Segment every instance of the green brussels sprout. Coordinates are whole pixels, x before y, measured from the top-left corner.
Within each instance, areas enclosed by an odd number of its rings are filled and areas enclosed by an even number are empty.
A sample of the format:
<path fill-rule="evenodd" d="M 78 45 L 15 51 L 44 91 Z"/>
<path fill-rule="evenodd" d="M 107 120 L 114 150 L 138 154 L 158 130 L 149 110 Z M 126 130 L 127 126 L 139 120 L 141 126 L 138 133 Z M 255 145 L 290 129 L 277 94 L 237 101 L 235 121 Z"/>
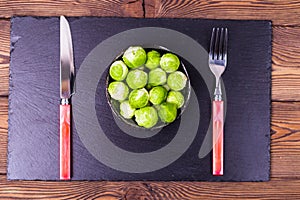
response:
<path fill-rule="evenodd" d="M 149 85 L 154 86 L 162 85 L 166 83 L 167 79 L 167 76 L 165 71 L 160 68 L 156 68 L 158 69 L 154 69 L 149 72 L 149 82 L 148 80 Z"/>
<path fill-rule="evenodd" d="M 156 105 L 160 104 L 165 100 L 167 95 L 167 91 L 164 87 L 160 86 L 158 86 L 153 88 L 152 88 L 149 93 L 150 98 L 149 99 L 152 104 Z"/>
<path fill-rule="evenodd" d="M 122 103 L 121 101 L 120 108 L 120 113 L 124 118 L 129 119 L 133 117 L 135 112 L 135 108 L 132 107 L 129 103 L 129 101 L 123 101 Z"/>
<path fill-rule="evenodd" d="M 157 105 L 158 113 L 158 114 L 162 122 L 169 123 L 173 122 L 176 119 L 177 115 L 177 109 L 176 105 L 171 103 L 165 102 L 158 106 Z"/>
<path fill-rule="evenodd" d="M 175 71 L 179 68 L 180 62 L 179 58 L 175 55 L 171 53 L 167 53 L 165 54 L 161 57 L 160 64 L 161 68 L 164 70 L 168 73 L 174 72 Z"/>
<path fill-rule="evenodd" d="M 128 85 L 131 89 L 137 89 L 142 88 L 146 86 L 148 80 L 148 76 L 146 72 L 142 71 L 143 70 L 135 69 L 137 70 L 133 70 L 129 71 L 128 75 L 127 76 L 126 81 Z"/>
<path fill-rule="evenodd" d="M 128 71 L 128 69 L 124 62 L 119 60 L 120 61 L 116 61 L 110 66 L 109 73 L 112 78 L 117 81 L 121 81 L 125 79 L 127 75 Z"/>
<path fill-rule="evenodd" d="M 124 53 L 122 57 L 123 59 L 123 60 L 128 67 L 133 69 L 136 68 L 137 68 L 145 64 L 147 56 L 145 51 L 142 47 L 138 46 L 131 46 L 133 47 L 129 47 Z"/>
<path fill-rule="evenodd" d="M 119 101 L 123 101 L 124 100 L 128 97 L 129 89 L 125 83 L 117 81 L 110 83 L 108 89 L 108 91 L 111 97 L 112 98 Z"/>
<path fill-rule="evenodd" d="M 184 102 L 184 97 L 181 92 L 175 91 L 170 91 L 168 94 L 166 101 L 167 102 L 175 104 L 178 107 L 176 108 L 181 108 L 183 106 Z M 151 96 L 150 97 L 151 99 Z"/>
<path fill-rule="evenodd" d="M 153 50 L 147 53 L 147 60 L 145 66 L 150 69 L 154 69 L 157 68 L 160 64 L 160 53 L 154 50 Z"/>
<path fill-rule="evenodd" d="M 158 117 L 157 112 L 155 108 L 151 107 L 148 106 L 135 111 L 135 120 L 139 126 L 145 127 L 146 128 L 150 128 L 154 126 L 158 121 Z"/>
<path fill-rule="evenodd" d="M 170 88 L 171 89 L 175 91 L 179 91 L 183 89 L 186 86 L 187 78 L 184 73 L 180 72 L 181 71 L 177 71 L 172 73 L 168 76 L 167 83 Z"/>
<path fill-rule="evenodd" d="M 144 88 L 140 89 L 134 90 L 129 94 L 129 104 L 134 108 L 140 108 L 145 107 L 148 103 L 149 99 L 149 95 L 146 89 Z"/>

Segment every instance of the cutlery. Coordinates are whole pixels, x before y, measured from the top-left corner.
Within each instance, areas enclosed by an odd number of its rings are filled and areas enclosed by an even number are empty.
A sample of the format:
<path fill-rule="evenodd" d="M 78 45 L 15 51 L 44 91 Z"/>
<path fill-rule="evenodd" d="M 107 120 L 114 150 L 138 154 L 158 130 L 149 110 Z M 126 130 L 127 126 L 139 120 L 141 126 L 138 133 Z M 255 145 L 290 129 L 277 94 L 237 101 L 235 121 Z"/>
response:
<path fill-rule="evenodd" d="M 69 180 L 71 177 L 71 141 L 70 143 L 71 137 L 71 128 L 70 124 L 71 114 L 71 104 L 70 99 L 74 92 L 74 70 L 73 51 L 71 33 L 70 29 L 69 24 L 65 17 L 61 15 L 60 20 L 60 96 L 61 100 L 60 105 L 60 180 Z"/>
<path fill-rule="evenodd" d="M 214 93 L 214 99 L 212 103 L 213 134 L 213 167 L 212 171 L 213 175 L 218 176 L 223 176 L 223 138 L 224 116 L 224 106 L 222 96 L 220 78 L 224 71 L 226 67 L 227 63 L 227 52 L 228 32 L 227 28 L 213 28 L 211 38 L 209 57 L 209 66 L 216 79 L 216 85 Z"/>

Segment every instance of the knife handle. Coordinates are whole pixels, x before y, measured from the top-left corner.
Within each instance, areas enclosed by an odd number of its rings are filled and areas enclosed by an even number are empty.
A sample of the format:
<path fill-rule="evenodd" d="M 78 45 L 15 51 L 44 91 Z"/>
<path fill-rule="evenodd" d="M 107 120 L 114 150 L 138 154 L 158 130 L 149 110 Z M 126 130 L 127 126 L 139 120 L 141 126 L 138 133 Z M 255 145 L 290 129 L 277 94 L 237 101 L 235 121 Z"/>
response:
<path fill-rule="evenodd" d="M 213 101 L 213 175 L 218 176 L 222 176 L 223 174 L 223 128 L 224 124 L 223 111 L 223 101 Z"/>
<path fill-rule="evenodd" d="M 64 104 L 66 105 L 60 105 L 60 180 L 69 180 L 70 178 L 70 160 L 71 162 L 70 153 L 70 110 L 71 106 L 68 104 Z"/>

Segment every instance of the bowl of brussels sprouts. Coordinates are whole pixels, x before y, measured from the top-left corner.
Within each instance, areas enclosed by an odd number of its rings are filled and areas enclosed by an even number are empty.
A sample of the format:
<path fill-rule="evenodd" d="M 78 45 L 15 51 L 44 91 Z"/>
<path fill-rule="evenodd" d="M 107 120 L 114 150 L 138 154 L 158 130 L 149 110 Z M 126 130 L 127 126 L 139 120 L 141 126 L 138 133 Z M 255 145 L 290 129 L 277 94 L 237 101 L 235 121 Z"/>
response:
<path fill-rule="evenodd" d="M 136 128 L 153 129 L 161 128 L 173 122 L 182 115 L 188 104 L 191 90 L 190 80 L 186 69 L 182 61 L 179 56 L 171 52 L 166 48 L 159 46 L 131 46 L 117 56 L 110 66 L 106 81 L 106 94 L 108 102 L 112 110 L 113 114 L 126 123 Z"/>

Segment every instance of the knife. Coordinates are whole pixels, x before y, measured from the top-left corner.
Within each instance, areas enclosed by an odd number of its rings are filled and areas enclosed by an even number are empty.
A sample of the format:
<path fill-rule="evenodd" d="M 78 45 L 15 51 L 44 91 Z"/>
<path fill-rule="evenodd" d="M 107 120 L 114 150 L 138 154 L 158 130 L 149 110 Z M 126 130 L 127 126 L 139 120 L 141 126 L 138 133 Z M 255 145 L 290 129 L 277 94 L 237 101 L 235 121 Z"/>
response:
<path fill-rule="evenodd" d="M 60 106 L 60 180 L 69 180 L 71 177 L 71 141 L 70 143 L 71 135 L 71 128 L 70 124 L 71 120 L 71 104 L 70 99 L 74 92 L 74 70 L 73 51 L 71 33 L 70 29 L 69 24 L 65 17 L 61 15 L 60 20 L 60 99 L 61 97 Z"/>

